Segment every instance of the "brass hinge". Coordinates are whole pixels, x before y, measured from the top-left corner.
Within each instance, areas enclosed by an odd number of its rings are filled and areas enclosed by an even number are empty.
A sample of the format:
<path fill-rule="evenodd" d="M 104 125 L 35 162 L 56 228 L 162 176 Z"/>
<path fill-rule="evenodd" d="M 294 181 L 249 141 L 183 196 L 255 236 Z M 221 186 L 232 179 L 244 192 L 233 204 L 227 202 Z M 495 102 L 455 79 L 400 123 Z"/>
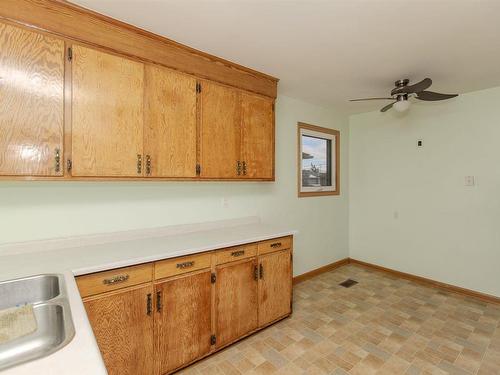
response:
<path fill-rule="evenodd" d="M 67 164 L 66 168 L 69 173 L 72 169 L 72 161 L 71 159 L 67 159 Z"/>
<path fill-rule="evenodd" d="M 72 49 L 73 48 L 69 47 L 67 53 L 68 61 L 70 61 L 71 63 L 73 56 L 73 54 Z"/>
<path fill-rule="evenodd" d="M 196 91 L 197 93 L 201 93 L 202 89 L 201 83 L 198 83 L 197 81 L 196 86 Z"/>
<path fill-rule="evenodd" d="M 201 166 L 200 164 L 196 164 L 196 174 L 197 176 L 201 175 Z"/>
<path fill-rule="evenodd" d="M 216 281 L 216 275 L 217 274 L 213 273 L 211 275 L 211 282 L 213 285 Z"/>
<path fill-rule="evenodd" d="M 215 345 L 216 343 L 216 335 L 211 335 L 210 341 L 211 345 Z"/>

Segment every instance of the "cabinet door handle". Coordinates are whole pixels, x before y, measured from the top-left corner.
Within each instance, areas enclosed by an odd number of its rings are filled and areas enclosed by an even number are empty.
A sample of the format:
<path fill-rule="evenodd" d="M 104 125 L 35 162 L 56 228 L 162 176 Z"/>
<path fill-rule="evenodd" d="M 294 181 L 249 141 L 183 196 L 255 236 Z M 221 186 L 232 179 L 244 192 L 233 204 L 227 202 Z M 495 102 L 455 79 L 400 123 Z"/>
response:
<path fill-rule="evenodd" d="M 256 264 L 254 267 L 254 280 L 256 281 L 258 280 L 258 276 L 259 270 L 258 272 L 258 267 Z"/>
<path fill-rule="evenodd" d="M 138 154 L 137 155 L 137 166 L 136 164 L 137 170 L 137 174 L 141 174 L 142 172 L 142 155 Z"/>
<path fill-rule="evenodd" d="M 61 149 L 57 148 L 55 150 L 55 172 L 58 173 L 60 172 L 61 168 L 61 155 L 60 150 Z"/>
<path fill-rule="evenodd" d="M 151 293 L 148 293 L 147 296 L 147 314 L 149 317 L 152 313 L 152 297 Z"/>
<path fill-rule="evenodd" d="M 146 175 L 151 175 L 152 171 L 152 160 L 150 155 L 146 155 Z"/>
<path fill-rule="evenodd" d="M 264 273 L 264 269 L 262 263 L 260 263 L 259 267 L 259 271 L 260 279 L 263 279 Z"/>
<path fill-rule="evenodd" d="M 162 293 L 161 291 L 157 291 L 156 294 L 156 306 L 157 312 L 161 312 L 162 308 Z"/>
<path fill-rule="evenodd" d="M 282 243 L 280 242 L 275 242 L 277 243 L 273 243 L 269 246 L 273 248 L 278 248 L 282 246 Z"/>
<path fill-rule="evenodd" d="M 103 280 L 103 284 L 108 285 L 112 285 L 118 283 L 124 282 L 128 280 L 129 279 L 129 275 L 127 274 L 123 275 L 118 275 L 108 279 L 105 279 Z"/>
<path fill-rule="evenodd" d="M 241 256 L 245 254 L 245 250 L 239 250 L 238 251 L 234 251 L 230 254 L 232 255 L 230 256 L 237 257 Z"/>
<path fill-rule="evenodd" d="M 241 162 L 238 160 L 236 163 L 236 171 L 238 176 L 242 175 L 241 174 Z"/>
<path fill-rule="evenodd" d="M 182 269 L 189 268 L 193 266 L 194 266 L 195 262 L 193 261 L 189 261 L 187 262 L 179 263 L 175 266 L 178 268 Z"/>

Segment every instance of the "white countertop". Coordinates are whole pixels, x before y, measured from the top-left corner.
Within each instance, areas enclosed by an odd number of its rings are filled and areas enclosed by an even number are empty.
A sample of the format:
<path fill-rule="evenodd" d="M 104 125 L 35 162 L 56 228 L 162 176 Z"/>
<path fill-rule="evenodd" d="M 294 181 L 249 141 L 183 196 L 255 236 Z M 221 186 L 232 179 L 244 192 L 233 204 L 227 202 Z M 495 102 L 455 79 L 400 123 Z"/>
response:
<path fill-rule="evenodd" d="M 258 218 L 243 218 L 245 219 L 171 227 L 157 228 L 149 230 L 133 231 L 84 237 L 62 239 L 0 246 L 0 281 L 44 273 L 63 273 L 65 277 L 75 331 L 75 337 L 68 345 L 52 355 L 5 370 L 0 372 L 3 375 L 47 374 L 70 375 L 94 375 L 107 374 L 83 306 L 75 281 L 74 276 L 163 259 L 269 239 L 284 236 L 296 234 L 296 231 L 277 226 L 260 223 Z"/>

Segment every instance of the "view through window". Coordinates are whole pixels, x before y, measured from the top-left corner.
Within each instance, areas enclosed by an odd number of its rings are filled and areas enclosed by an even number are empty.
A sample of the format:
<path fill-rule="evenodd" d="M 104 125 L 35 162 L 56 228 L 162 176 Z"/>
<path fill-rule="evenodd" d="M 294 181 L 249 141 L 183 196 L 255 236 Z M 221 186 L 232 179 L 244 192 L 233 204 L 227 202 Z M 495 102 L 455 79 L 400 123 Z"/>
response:
<path fill-rule="evenodd" d="M 339 148 L 340 133 L 336 130 L 302 123 L 298 123 L 299 149 L 299 196 L 330 195 L 335 195 L 339 194 L 338 186 L 339 166 Z"/>

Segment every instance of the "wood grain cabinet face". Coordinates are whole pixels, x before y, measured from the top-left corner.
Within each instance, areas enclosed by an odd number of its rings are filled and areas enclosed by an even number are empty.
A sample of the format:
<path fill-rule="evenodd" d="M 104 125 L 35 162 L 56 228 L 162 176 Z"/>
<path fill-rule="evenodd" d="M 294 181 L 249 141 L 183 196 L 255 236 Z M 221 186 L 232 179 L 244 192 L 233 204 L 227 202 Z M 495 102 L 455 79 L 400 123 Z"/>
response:
<path fill-rule="evenodd" d="M 0 175 L 62 176 L 63 172 L 63 128 L 64 84 L 64 42 L 58 39 L 1 23 L 0 24 L 0 98 L 2 108 L 0 112 Z"/>
<path fill-rule="evenodd" d="M 81 46 L 75 45 L 73 49 L 72 66 L 72 157 L 73 161 L 72 176 L 133 177 L 142 176 L 144 168 L 143 151 L 143 126 L 144 64 Z"/>
<path fill-rule="evenodd" d="M 126 289 L 84 299 L 84 304 L 95 336 L 109 374 L 114 375 L 152 375 L 154 370 L 153 323 L 153 313 L 148 314 L 148 295 L 152 297 L 153 289 L 152 285 Z"/>
<path fill-rule="evenodd" d="M 255 258 L 243 261 L 224 264 L 216 267 L 216 273 L 217 277 L 216 286 L 216 297 L 215 299 L 217 347 L 221 347 L 235 340 L 257 328 L 258 319 L 257 272 L 257 263 Z"/>
<path fill-rule="evenodd" d="M 288 314 L 291 312 L 291 292 L 292 288 L 291 265 L 291 254 L 290 249 L 267 254 L 259 257 L 259 266 L 260 270 L 259 281 L 259 326 L 263 326 Z"/>
<path fill-rule="evenodd" d="M 242 117 L 242 148 L 241 159 L 244 164 L 245 178 L 270 179 L 274 178 L 274 108 L 274 100 L 246 93 L 242 93 L 241 99 Z"/>
<path fill-rule="evenodd" d="M 240 138 L 241 134 L 240 117 L 240 92 L 238 90 L 213 83 L 205 81 L 201 83 L 200 114 L 200 145 L 201 177 L 206 178 L 235 178 L 239 177 L 237 170 L 237 162 L 241 161 L 240 154 Z"/>
<path fill-rule="evenodd" d="M 155 319 L 156 371 L 158 375 L 170 372 L 208 353 L 211 348 L 211 308 L 212 304 L 211 291 L 211 273 L 209 269 L 200 273 L 184 275 L 155 285 L 155 306 L 156 314 Z"/>
<path fill-rule="evenodd" d="M 146 65 L 145 70 L 145 126 L 144 130 L 145 148 L 145 176 L 156 177 L 196 177 L 197 143 L 196 95 L 196 79 L 192 77 L 152 65 Z"/>

